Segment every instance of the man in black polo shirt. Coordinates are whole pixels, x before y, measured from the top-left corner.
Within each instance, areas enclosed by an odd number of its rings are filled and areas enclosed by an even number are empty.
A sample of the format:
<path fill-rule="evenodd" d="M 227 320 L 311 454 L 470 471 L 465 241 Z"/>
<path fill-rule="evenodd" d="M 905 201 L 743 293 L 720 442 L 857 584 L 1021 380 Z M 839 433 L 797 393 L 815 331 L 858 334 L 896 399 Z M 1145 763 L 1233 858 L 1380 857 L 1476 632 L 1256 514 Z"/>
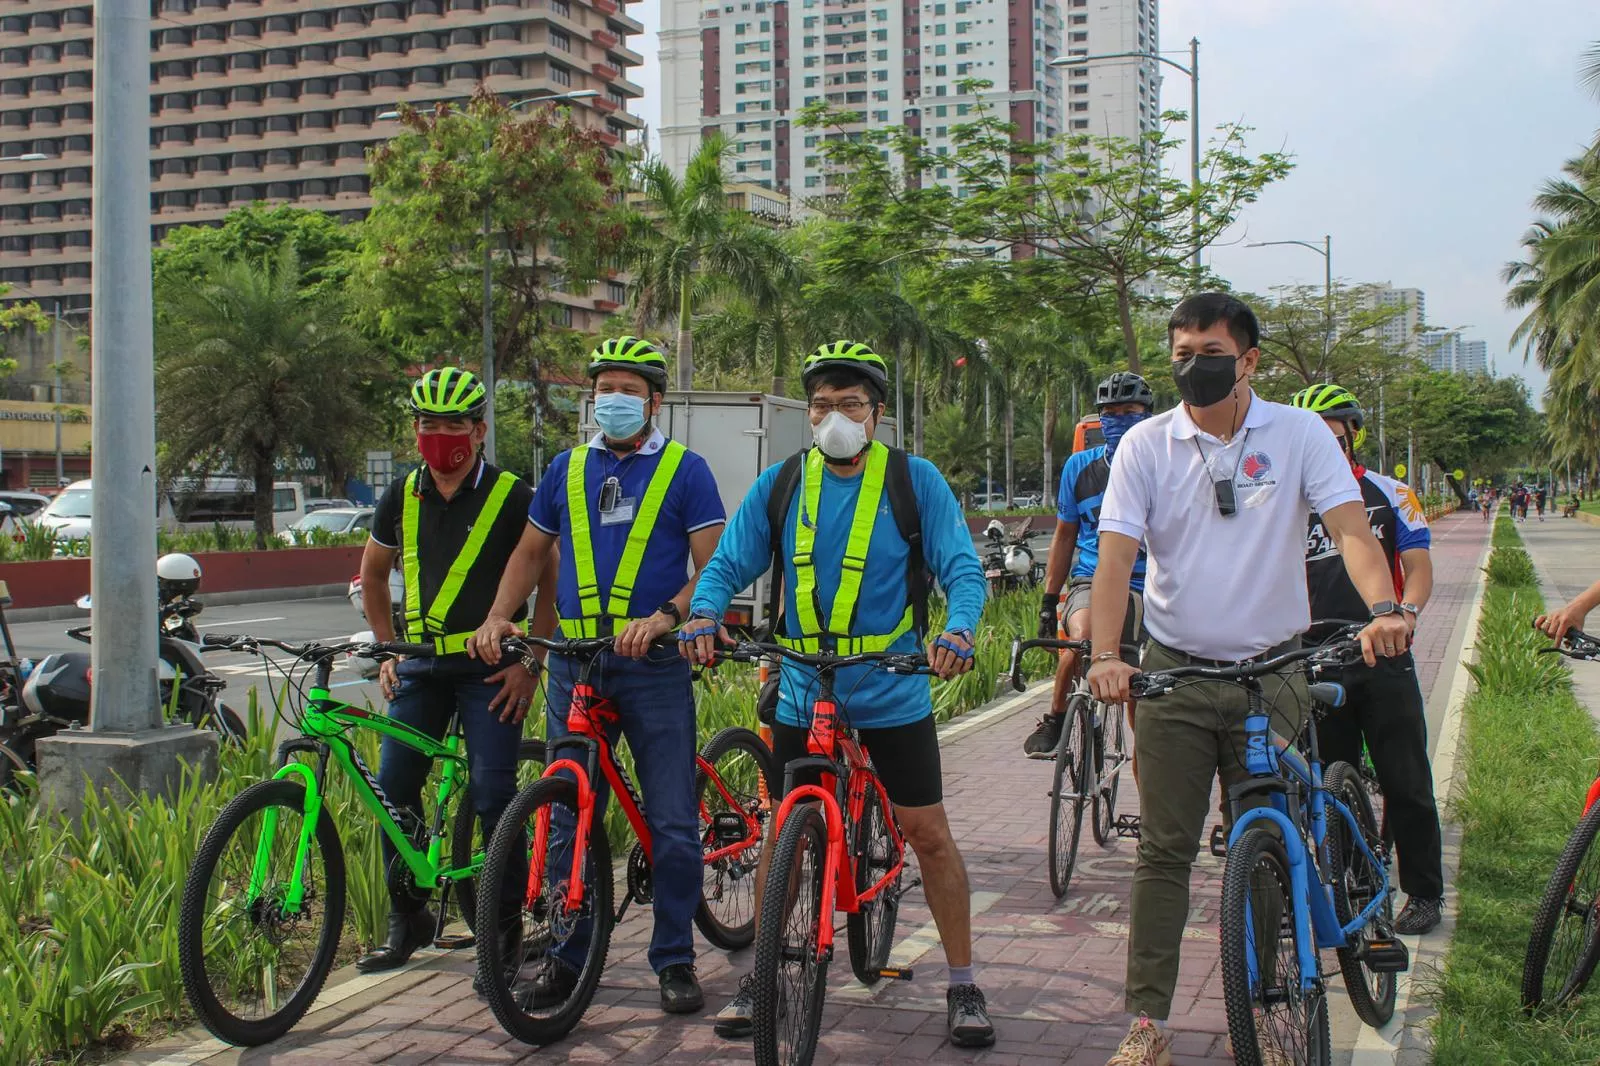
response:
<path fill-rule="evenodd" d="M 379 681 L 393 718 L 442 739 L 454 714 L 460 714 L 469 765 L 469 793 L 486 838 L 516 790 L 516 757 L 524 719 L 537 685 L 518 660 L 496 669 L 463 654 L 468 640 L 493 603 L 500 577 L 527 524 L 533 489 L 513 475 L 489 465 L 478 453 L 487 432 L 483 417 L 488 402 L 484 387 L 472 373 L 448 366 L 427 372 L 410 391 L 417 443 L 424 465 L 403 480 L 392 483 L 379 502 L 362 562 L 363 608 L 376 638 L 435 644 L 436 656 L 383 663 Z M 436 919 L 415 899 L 392 897 L 386 942 L 356 962 L 362 973 L 395 969 L 432 938 Z M 386 739 L 381 750 L 378 784 L 397 807 L 420 813 L 422 791 L 432 760 L 411 748 Z M 387 577 L 399 555 L 405 580 L 405 633 L 394 634 Z M 541 582 L 535 610 L 553 625 L 553 579 Z M 386 836 L 381 839 L 386 869 L 397 857 Z M 515 938 L 521 930 L 508 927 L 500 935 Z M 525 603 L 517 609 L 518 621 L 528 614 Z"/>

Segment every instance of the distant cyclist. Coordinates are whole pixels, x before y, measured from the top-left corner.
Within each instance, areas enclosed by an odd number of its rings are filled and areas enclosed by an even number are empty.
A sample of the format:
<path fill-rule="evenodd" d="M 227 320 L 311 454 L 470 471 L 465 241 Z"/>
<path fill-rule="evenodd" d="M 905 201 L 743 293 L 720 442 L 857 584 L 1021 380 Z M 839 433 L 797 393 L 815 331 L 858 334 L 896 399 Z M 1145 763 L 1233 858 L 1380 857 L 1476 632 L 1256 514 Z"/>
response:
<path fill-rule="evenodd" d="M 1424 700 L 1410 650 L 1370 665 L 1347 666 L 1340 678 L 1348 694 L 1344 706 L 1327 714 L 1318 727 L 1319 750 L 1325 765 L 1340 760 L 1359 767 L 1364 737 L 1383 793 L 1400 868 L 1399 884 L 1409 897 L 1394 926 L 1403 935 L 1428 933 L 1441 921 L 1443 886 L 1441 833 L 1428 756 Z M 1337 384 L 1321 384 L 1296 393 L 1290 404 L 1320 415 L 1334 433 L 1355 474 L 1373 534 L 1385 554 L 1402 615 L 1413 633 L 1432 590 L 1431 535 L 1420 502 L 1408 485 L 1363 467 L 1355 455 L 1365 439 L 1364 413 L 1354 395 Z M 1310 516 L 1305 561 L 1312 619 L 1364 619 L 1368 608 L 1346 570 L 1338 546 L 1318 514 Z M 1341 627 L 1313 627 L 1307 638 L 1323 641 Z"/>
<path fill-rule="evenodd" d="M 1105 444 L 1081 450 L 1067 459 L 1061 472 L 1055 533 L 1049 551 L 1044 594 L 1039 615 L 1039 637 L 1050 638 L 1057 634 L 1058 612 L 1065 617 L 1067 636 L 1076 640 L 1088 639 L 1090 589 L 1098 560 L 1099 514 L 1117 445 L 1128 430 L 1154 413 L 1154 394 L 1143 377 L 1131 372 L 1116 372 L 1098 384 L 1095 398 Z M 1077 665 L 1077 654 L 1069 650 L 1060 655 L 1050 707 L 1022 746 L 1029 758 L 1048 759 L 1056 752 L 1063 727 L 1065 703 Z M 1125 660 L 1137 666 L 1146 558 L 1140 552 L 1130 584 L 1130 604 L 1124 628 L 1123 651 Z M 1068 585 L 1065 608 L 1060 610 L 1062 585 Z"/>

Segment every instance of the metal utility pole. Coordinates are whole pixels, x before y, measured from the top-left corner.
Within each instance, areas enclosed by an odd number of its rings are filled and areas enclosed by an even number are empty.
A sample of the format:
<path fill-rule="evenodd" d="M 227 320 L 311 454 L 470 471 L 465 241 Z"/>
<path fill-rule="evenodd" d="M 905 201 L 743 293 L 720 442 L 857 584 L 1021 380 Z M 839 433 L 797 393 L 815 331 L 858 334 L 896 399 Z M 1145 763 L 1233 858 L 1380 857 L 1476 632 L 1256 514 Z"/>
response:
<path fill-rule="evenodd" d="M 62 441 L 62 419 L 60 410 L 61 398 L 61 365 L 63 357 L 63 340 L 62 336 L 63 320 L 61 304 L 58 299 L 55 304 L 55 319 L 53 329 L 53 371 L 54 375 L 52 395 L 53 405 L 55 474 L 57 487 L 61 486 L 64 480 L 64 467 Z"/>
<path fill-rule="evenodd" d="M 482 369 L 481 376 L 488 400 L 485 412 L 486 435 L 484 443 L 484 456 L 492 465 L 496 460 L 495 423 L 495 384 L 492 289 L 492 201 L 486 200 L 484 207 L 483 232 L 484 245 L 482 275 Z"/>
<path fill-rule="evenodd" d="M 1322 348 L 1324 379 L 1327 380 L 1328 370 L 1328 362 L 1331 350 L 1331 340 L 1334 328 L 1332 293 L 1331 246 L 1331 235 L 1325 235 L 1320 247 L 1314 242 L 1298 240 L 1287 240 L 1252 242 L 1245 246 L 1251 248 L 1271 246 L 1294 245 L 1306 248 L 1322 256 L 1325 261 L 1324 294 L 1324 335 Z"/>
<path fill-rule="evenodd" d="M 993 493 L 992 460 L 991 416 L 991 384 L 986 374 L 984 386 L 984 434 L 986 493 L 986 510 Z"/>

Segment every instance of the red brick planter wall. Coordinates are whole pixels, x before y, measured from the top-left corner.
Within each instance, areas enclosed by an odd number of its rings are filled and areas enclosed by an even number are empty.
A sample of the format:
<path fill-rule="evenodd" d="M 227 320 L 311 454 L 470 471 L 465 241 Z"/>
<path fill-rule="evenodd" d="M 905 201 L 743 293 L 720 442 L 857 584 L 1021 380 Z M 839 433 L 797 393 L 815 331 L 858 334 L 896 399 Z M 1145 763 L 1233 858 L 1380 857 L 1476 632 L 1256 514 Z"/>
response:
<path fill-rule="evenodd" d="M 200 594 L 346 583 L 359 569 L 362 545 L 320 548 L 296 548 L 262 551 L 196 553 L 204 575 Z M 86 558 L 68 558 L 43 561 L 0 563 L 0 580 L 6 581 L 16 609 L 68 605 L 90 590 L 90 560 Z"/>

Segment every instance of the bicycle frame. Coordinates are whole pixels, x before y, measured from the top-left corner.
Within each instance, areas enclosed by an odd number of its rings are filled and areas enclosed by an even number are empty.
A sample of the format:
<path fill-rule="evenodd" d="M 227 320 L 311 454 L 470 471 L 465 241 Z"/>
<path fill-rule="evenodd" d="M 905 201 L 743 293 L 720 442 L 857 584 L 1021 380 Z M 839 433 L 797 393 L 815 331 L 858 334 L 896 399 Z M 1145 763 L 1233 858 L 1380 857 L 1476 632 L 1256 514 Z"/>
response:
<path fill-rule="evenodd" d="M 1286 740 L 1271 730 L 1258 679 L 1241 680 L 1250 700 L 1246 720 L 1246 769 L 1252 776 L 1228 790 L 1234 823 L 1229 838 L 1229 850 L 1251 826 L 1261 821 L 1277 826 L 1288 858 L 1301 991 L 1309 991 L 1320 977 L 1319 948 L 1346 948 L 1350 937 L 1366 926 L 1392 893 L 1386 866 L 1371 849 L 1352 811 L 1323 787 L 1321 766 L 1312 729 L 1309 760 L 1293 750 Z M 1334 910 L 1330 885 L 1317 876 L 1313 882 L 1311 861 L 1304 841 L 1307 824 L 1320 859 L 1327 861 L 1327 819 L 1329 803 L 1349 827 L 1352 839 L 1382 878 L 1379 892 L 1349 923 L 1341 924 Z M 1243 798 L 1262 792 L 1268 793 L 1269 805 L 1239 810 Z M 1251 985 L 1259 983 L 1256 952 L 1245 953 Z M 1298 788 L 1299 811 L 1291 811 L 1290 796 Z"/>

